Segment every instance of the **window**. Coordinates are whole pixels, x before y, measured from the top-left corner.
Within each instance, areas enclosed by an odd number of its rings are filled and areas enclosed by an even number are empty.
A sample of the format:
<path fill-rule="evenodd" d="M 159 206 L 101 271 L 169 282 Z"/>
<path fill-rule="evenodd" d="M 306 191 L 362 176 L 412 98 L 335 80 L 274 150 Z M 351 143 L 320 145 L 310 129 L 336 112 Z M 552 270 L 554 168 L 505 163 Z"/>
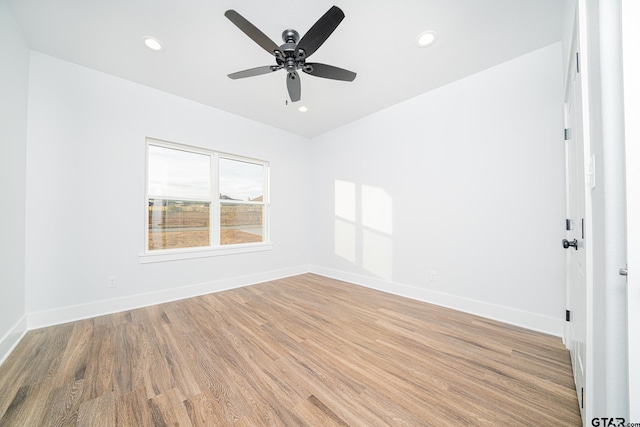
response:
<path fill-rule="evenodd" d="M 147 198 L 146 255 L 218 250 L 226 248 L 248 248 L 268 244 L 268 205 L 267 201 L 269 162 L 148 139 L 147 144 Z"/>
<path fill-rule="evenodd" d="M 264 165 L 230 158 L 220 157 L 219 161 L 220 211 L 220 241 L 222 245 L 227 244 L 261 242 L 263 238 L 264 194 L 263 178 L 264 174 Z"/>

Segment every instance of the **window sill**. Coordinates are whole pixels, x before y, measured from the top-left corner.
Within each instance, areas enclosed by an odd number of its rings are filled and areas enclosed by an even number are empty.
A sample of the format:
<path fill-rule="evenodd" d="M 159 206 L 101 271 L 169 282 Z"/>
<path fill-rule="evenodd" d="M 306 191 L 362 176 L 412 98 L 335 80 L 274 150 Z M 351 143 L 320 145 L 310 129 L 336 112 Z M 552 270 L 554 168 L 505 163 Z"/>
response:
<path fill-rule="evenodd" d="M 192 249 L 194 248 L 171 250 L 166 250 L 140 254 L 139 259 L 141 264 L 201 258 L 247 253 L 272 250 L 273 246 L 271 243 L 262 243 L 258 244 L 244 244 L 232 245 L 228 247 Z"/>

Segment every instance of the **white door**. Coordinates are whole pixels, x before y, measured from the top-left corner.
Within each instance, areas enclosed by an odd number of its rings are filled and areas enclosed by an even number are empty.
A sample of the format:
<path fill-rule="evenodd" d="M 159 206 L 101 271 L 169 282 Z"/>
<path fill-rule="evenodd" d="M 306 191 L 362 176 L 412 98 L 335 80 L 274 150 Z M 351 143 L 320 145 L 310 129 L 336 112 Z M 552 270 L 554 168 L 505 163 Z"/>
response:
<path fill-rule="evenodd" d="M 640 377 L 640 367 L 638 363 L 640 352 L 640 239 L 640 181 L 640 125 L 637 120 L 640 115 L 640 56 L 637 49 L 640 44 L 640 30 L 638 26 L 637 19 L 640 13 L 640 6 L 637 0 L 623 0 L 622 5 L 623 56 L 626 160 L 627 186 L 627 249 L 628 271 L 628 344 L 629 388 L 630 422 L 640 422 Z"/>
<path fill-rule="evenodd" d="M 585 193 L 587 186 L 585 179 L 585 166 L 584 145 L 582 129 L 582 104 L 580 74 L 577 70 L 577 55 L 574 53 L 570 76 L 565 97 L 565 126 L 568 130 L 565 138 L 566 162 L 567 210 L 566 237 L 562 243 L 566 249 L 567 293 L 567 308 L 569 312 L 569 320 L 566 324 L 565 337 L 566 344 L 570 351 L 576 387 L 582 418 L 585 419 L 585 396 L 587 392 L 585 388 L 586 368 L 586 326 L 587 316 L 586 281 L 585 218 Z"/>

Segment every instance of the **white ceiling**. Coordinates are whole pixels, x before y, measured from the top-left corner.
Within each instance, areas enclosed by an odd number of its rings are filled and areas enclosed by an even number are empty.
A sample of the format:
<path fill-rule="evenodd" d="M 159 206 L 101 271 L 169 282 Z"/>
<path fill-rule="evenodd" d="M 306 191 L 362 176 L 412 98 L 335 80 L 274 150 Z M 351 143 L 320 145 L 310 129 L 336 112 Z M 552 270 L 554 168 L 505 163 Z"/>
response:
<path fill-rule="evenodd" d="M 232 72 L 275 63 L 272 57 L 223 16 L 226 9 L 235 9 L 280 46 L 282 30 L 294 28 L 302 35 L 333 5 L 334 1 L 253 0 L 6 0 L 32 49 L 59 58 L 177 95 L 307 137 L 312 137 L 435 88 L 561 40 L 566 0 L 334 0 L 347 16 L 311 59 L 357 72 L 357 78 L 351 83 L 318 78 L 301 73 L 302 101 L 286 105 L 286 71 L 233 81 L 226 76 Z M 437 31 L 439 40 L 430 48 L 418 48 L 415 43 L 417 35 L 428 30 Z M 144 48 L 142 36 L 154 36 L 164 43 L 165 51 L 158 54 Z M 297 110 L 303 104 L 310 110 L 303 114 Z"/>

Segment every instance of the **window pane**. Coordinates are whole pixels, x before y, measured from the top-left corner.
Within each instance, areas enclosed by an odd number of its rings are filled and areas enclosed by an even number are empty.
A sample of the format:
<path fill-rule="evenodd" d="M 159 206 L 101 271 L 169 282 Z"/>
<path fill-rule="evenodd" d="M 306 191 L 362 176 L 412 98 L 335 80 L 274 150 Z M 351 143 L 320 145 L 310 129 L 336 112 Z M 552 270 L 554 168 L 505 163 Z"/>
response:
<path fill-rule="evenodd" d="M 210 156 L 191 152 L 149 145 L 148 176 L 148 195 L 153 196 L 162 196 L 179 198 L 206 199 L 211 198 L 210 173 Z"/>
<path fill-rule="evenodd" d="M 219 159 L 220 194 L 221 200 L 234 200 L 263 202 L 263 165 L 222 158 Z"/>
<path fill-rule="evenodd" d="M 222 245 L 230 244 L 263 242 L 263 226 L 262 222 L 263 216 L 263 205 L 245 204 L 221 203 L 221 208 L 220 219 L 221 223 L 220 240 Z"/>
<path fill-rule="evenodd" d="M 185 202 L 176 200 L 156 199 L 150 199 L 148 207 L 149 221 L 149 231 L 148 246 L 149 250 L 168 249 L 210 246 L 210 227 L 209 220 L 210 202 Z"/>

